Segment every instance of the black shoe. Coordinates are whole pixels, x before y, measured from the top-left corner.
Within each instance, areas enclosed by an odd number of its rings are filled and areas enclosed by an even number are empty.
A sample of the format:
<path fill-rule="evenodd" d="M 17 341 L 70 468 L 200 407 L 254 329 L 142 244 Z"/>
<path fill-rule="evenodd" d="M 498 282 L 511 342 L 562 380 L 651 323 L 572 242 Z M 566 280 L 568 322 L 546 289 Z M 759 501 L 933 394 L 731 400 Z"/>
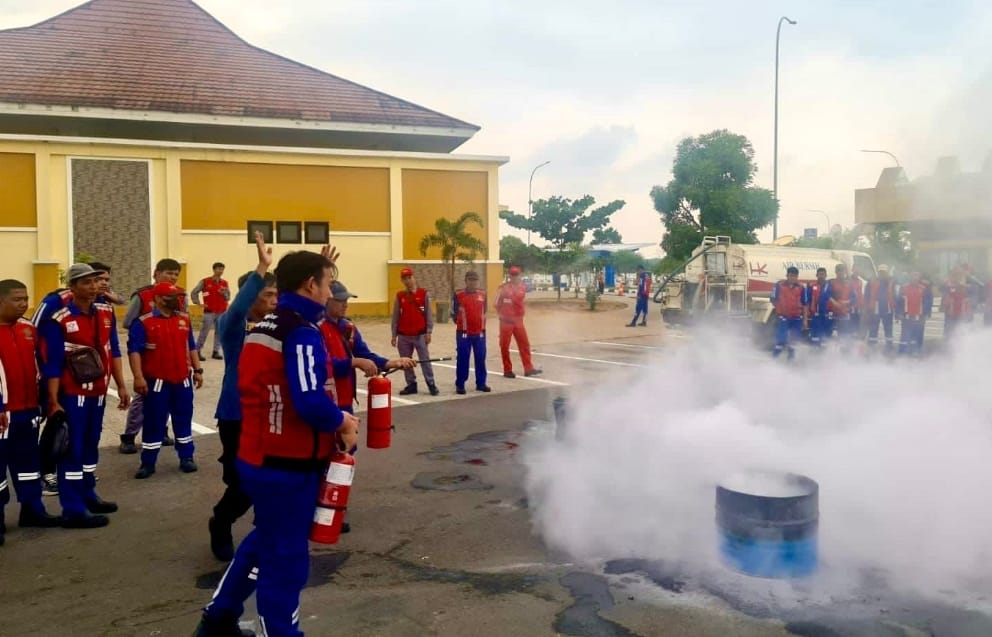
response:
<path fill-rule="evenodd" d="M 153 465 L 148 465 L 142 464 L 139 469 L 134 476 L 135 479 L 146 479 L 153 475 L 157 471 Z"/>
<path fill-rule="evenodd" d="M 351 529 L 350 523 L 346 521 L 342 523 L 341 534 L 350 533 Z"/>
<path fill-rule="evenodd" d="M 256 632 L 249 630 L 239 628 L 237 617 L 226 617 L 219 619 L 215 619 L 204 615 L 197 627 L 193 637 L 256 637 Z"/>
<path fill-rule="evenodd" d="M 223 360 L 223 358 L 221 354 L 217 353 L 213 353 L 211 357 L 211 359 L 216 360 Z"/>
<path fill-rule="evenodd" d="M 536 368 L 525 372 L 525 377 L 530 377 L 539 375 L 543 373 L 543 370 L 539 368 Z"/>
<path fill-rule="evenodd" d="M 20 512 L 18 524 L 19 527 L 26 527 L 49 528 L 57 527 L 61 525 L 61 521 L 60 517 L 49 514 L 44 510 L 38 511 L 34 511 L 23 506 Z"/>
<path fill-rule="evenodd" d="M 233 538 L 230 525 L 226 525 L 212 516 L 208 522 L 208 527 L 210 535 L 210 541 L 211 551 L 218 560 L 224 562 L 228 562 L 232 560 L 234 556 L 234 549 Z"/>
<path fill-rule="evenodd" d="M 635 327 L 636 325 L 636 323 L 625 324 L 626 327 Z"/>
<path fill-rule="evenodd" d="M 42 496 L 58 496 L 58 491 L 57 476 L 54 474 L 45 474 L 42 478 Z"/>
<path fill-rule="evenodd" d="M 398 393 L 401 395 L 410 395 L 418 393 L 418 387 L 416 382 L 409 384 L 405 387 Z"/>
<path fill-rule="evenodd" d="M 104 515 L 82 514 L 83 515 L 64 516 L 60 518 L 62 528 L 69 529 L 81 529 L 105 527 L 109 524 L 109 518 Z"/>
<path fill-rule="evenodd" d="M 436 385 L 437 384 L 432 383 L 428 383 L 428 387 L 430 394 L 430 395 L 435 396 L 439 395 L 439 390 Z"/>
<path fill-rule="evenodd" d="M 165 434 L 163 438 L 161 443 L 163 447 L 169 447 L 174 446 L 174 440 L 167 434 Z"/>
<path fill-rule="evenodd" d="M 644 327 L 646 327 L 647 326 L 646 322 L 643 322 L 638 325 Z"/>
<path fill-rule="evenodd" d="M 188 458 L 180 461 L 179 468 L 181 472 L 186 473 L 191 473 L 196 472 L 198 468 L 195 462 L 192 458 Z"/>
<path fill-rule="evenodd" d="M 114 502 L 106 501 L 97 496 L 94 499 L 83 502 L 90 513 L 97 514 L 113 513 L 118 511 L 118 505 Z"/>
<path fill-rule="evenodd" d="M 462 395 L 466 394 L 466 391 L 464 387 L 456 387 L 456 392 L 457 394 Z"/>
<path fill-rule="evenodd" d="M 482 385 L 484 386 L 478 386 L 477 385 L 476 390 L 482 392 L 487 393 L 491 392 L 491 388 L 486 385 Z"/>
<path fill-rule="evenodd" d="M 504 378 L 512 379 L 516 378 L 516 374 L 512 371 L 508 371 L 503 373 Z"/>
<path fill-rule="evenodd" d="M 138 450 L 135 444 L 134 436 L 121 435 L 120 440 L 119 453 L 127 455 L 136 454 Z"/>

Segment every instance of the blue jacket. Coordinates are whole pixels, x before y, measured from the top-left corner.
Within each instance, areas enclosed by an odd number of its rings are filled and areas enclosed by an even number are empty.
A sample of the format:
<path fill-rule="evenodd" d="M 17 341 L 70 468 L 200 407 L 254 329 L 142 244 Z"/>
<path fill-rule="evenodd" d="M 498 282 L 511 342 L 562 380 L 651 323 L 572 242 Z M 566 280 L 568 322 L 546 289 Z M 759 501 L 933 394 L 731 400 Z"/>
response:
<path fill-rule="evenodd" d="M 248 331 L 247 319 L 249 310 L 265 286 L 264 279 L 253 271 L 237 294 L 225 313 L 218 320 L 217 331 L 225 359 L 222 385 L 215 416 L 219 420 L 242 420 L 241 410 L 240 397 L 238 390 L 238 365 L 242 348 Z"/>

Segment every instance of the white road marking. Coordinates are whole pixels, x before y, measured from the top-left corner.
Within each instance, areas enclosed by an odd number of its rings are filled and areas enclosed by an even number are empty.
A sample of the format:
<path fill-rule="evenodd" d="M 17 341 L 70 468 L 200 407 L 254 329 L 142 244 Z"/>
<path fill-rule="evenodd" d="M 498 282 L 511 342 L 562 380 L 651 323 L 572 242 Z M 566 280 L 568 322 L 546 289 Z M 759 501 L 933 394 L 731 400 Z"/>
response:
<path fill-rule="evenodd" d="M 603 341 L 592 341 L 593 344 L 613 346 L 644 349 L 655 350 L 664 349 L 658 346 L 653 346 L 623 343 Z"/>
<path fill-rule="evenodd" d="M 522 374 L 517 374 L 516 379 L 536 382 L 558 386 L 569 386 L 569 383 L 562 382 L 536 377 L 527 377 Z M 452 365 L 433 363 L 434 366 L 452 369 L 457 369 L 456 366 Z M 502 377 L 502 374 L 497 372 L 489 372 L 490 375 Z M 469 373 L 474 375 L 474 367 L 469 367 Z"/>
<path fill-rule="evenodd" d="M 398 397 L 393 395 L 392 401 L 402 404 L 410 405 L 414 405 L 421 404 L 420 402 Z M 360 394 L 367 395 L 367 390 L 356 388 L 356 393 Z"/>
<path fill-rule="evenodd" d="M 648 366 L 646 365 L 598 359 L 563 355 L 532 351 L 532 356 L 541 356 L 566 359 L 588 362 L 640 368 L 644 368 Z M 511 350 L 511 352 L 517 352 L 517 350 Z"/>
<path fill-rule="evenodd" d="M 204 435 L 217 434 L 216 430 L 210 427 L 198 423 L 194 421 L 191 428 L 194 433 Z M 108 388 L 108 395 L 111 395 L 116 398 L 120 397 L 113 388 Z"/>

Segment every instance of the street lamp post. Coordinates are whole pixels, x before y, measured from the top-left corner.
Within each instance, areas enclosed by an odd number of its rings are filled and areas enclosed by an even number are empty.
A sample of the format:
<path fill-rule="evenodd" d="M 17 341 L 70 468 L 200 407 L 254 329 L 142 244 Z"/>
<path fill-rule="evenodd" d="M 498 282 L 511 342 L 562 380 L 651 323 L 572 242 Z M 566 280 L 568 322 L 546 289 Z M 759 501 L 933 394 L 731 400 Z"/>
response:
<path fill-rule="evenodd" d="M 532 220 L 532 206 L 533 202 L 532 197 L 532 184 L 534 176 L 538 169 L 551 163 L 549 160 L 538 165 L 533 169 L 529 179 L 528 194 L 528 220 Z M 527 242 L 528 247 L 531 243 L 531 232 L 528 227 Z"/>
<path fill-rule="evenodd" d="M 827 224 L 827 233 L 829 236 L 832 226 L 829 215 L 823 210 L 815 209 L 806 209 L 807 212 L 814 212 L 822 214 L 826 218 Z"/>
<path fill-rule="evenodd" d="M 896 167 L 902 167 L 897 157 L 892 153 L 888 151 L 884 150 L 861 149 L 860 152 L 865 153 L 876 153 L 885 154 L 892 158 L 895 161 Z"/>
<path fill-rule="evenodd" d="M 779 73 L 779 56 L 781 27 L 783 22 L 787 22 L 791 25 L 796 25 L 797 21 L 792 20 L 782 15 L 778 23 L 776 34 L 775 61 L 774 113 L 774 138 L 773 161 L 773 192 L 776 202 L 778 201 L 777 191 L 778 175 L 778 95 Z M 773 225 L 773 240 L 777 239 L 778 217 L 777 210 Z"/>

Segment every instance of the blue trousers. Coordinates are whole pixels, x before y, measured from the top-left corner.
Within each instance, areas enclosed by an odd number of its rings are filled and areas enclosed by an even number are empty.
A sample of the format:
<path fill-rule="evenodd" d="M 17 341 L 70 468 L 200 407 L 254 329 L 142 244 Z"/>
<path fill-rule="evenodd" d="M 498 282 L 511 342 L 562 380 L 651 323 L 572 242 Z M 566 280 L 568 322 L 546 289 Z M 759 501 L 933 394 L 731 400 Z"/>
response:
<path fill-rule="evenodd" d="M 58 464 L 58 480 L 59 498 L 64 516 L 81 515 L 87 513 L 86 502 L 96 498 L 95 487 L 95 471 L 98 463 L 99 447 L 105 409 L 105 396 L 89 397 L 79 395 L 61 394 L 60 403 L 66 413 L 70 441 L 67 455 Z"/>
<path fill-rule="evenodd" d="M 469 357 L 471 353 L 474 357 L 475 381 L 478 388 L 486 385 L 487 378 L 486 359 L 486 337 L 484 332 L 478 335 L 468 335 L 463 332 L 456 332 L 456 388 L 463 388 L 469 376 Z"/>
<path fill-rule="evenodd" d="M 22 507 L 37 513 L 45 512 L 41 497 L 39 440 L 38 409 L 10 412 L 10 425 L 4 433 L 0 433 L 0 520 L 2 520 L 2 509 L 10 500 L 10 492 L 7 479 L 8 466 L 17 498 Z"/>
<path fill-rule="evenodd" d="M 867 341 L 869 345 L 873 346 L 878 343 L 879 324 L 883 328 L 886 346 L 891 348 L 893 344 L 893 334 L 894 330 L 893 319 L 893 314 L 891 313 L 880 314 L 872 313 L 868 315 L 868 336 Z"/>
<path fill-rule="evenodd" d="M 832 336 L 833 328 L 833 321 L 825 315 L 814 315 L 810 320 L 810 332 L 811 340 L 814 346 L 821 346 Z"/>
<path fill-rule="evenodd" d="M 909 354 L 919 354 L 922 350 L 924 340 L 925 328 L 925 319 L 921 317 L 915 318 L 911 318 L 907 317 L 902 320 L 902 324 L 899 347 L 899 352 Z"/>
<path fill-rule="evenodd" d="M 779 356 L 784 349 L 788 347 L 790 359 L 794 354 L 794 350 L 789 342 L 793 339 L 797 340 L 802 337 L 803 322 L 802 318 L 789 318 L 781 317 L 777 317 L 776 330 L 776 339 L 773 351 L 774 356 Z"/>
<path fill-rule="evenodd" d="M 239 460 L 237 466 L 243 487 L 254 505 L 255 527 L 240 544 L 233 559 L 206 609 L 206 614 L 213 617 L 240 617 L 244 610 L 244 601 L 255 591 L 262 635 L 272 637 L 304 637 L 299 627 L 299 597 L 309 575 L 309 533 L 314 515 L 321 474 L 317 472 L 294 472 L 256 467 Z"/>
<path fill-rule="evenodd" d="M 192 458 L 194 453 L 194 446 L 192 439 L 193 391 L 191 380 L 187 379 L 180 383 L 172 383 L 148 377 L 148 391 L 144 398 L 144 421 L 142 439 L 141 464 L 154 466 L 166 432 L 166 425 L 170 414 L 172 419 L 176 450 L 180 460 Z"/>
<path fill-rule="evenodd" d="M 637 297 L 635 305 L 635 314 L 631 322 L 632 325 L 637 323 L 638 317 L 643 316 L 643 321 L 645 322 L 648 315 L 648 299 L 645 297 Z"/>

